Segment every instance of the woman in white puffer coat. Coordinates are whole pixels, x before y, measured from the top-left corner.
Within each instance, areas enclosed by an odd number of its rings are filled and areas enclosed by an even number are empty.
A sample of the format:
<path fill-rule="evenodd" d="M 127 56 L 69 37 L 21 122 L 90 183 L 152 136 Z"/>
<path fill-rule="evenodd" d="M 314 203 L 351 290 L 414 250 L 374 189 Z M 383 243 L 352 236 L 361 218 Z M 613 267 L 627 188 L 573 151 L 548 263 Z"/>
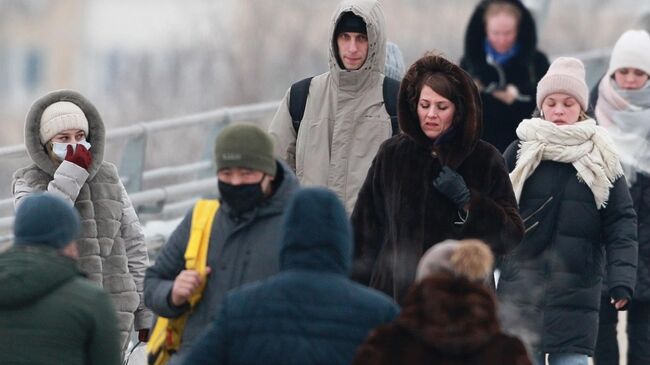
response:
<path fill-rule="evenodd" d="M 143 231 L 138 218 L 114 165 L 104 161 L 105 131 L 101 117 L 95 107 L 79 93 L 68 90 L 58 90 L 50 93 L 37 100 L 32 106 L 27 116 L 25 126 L 25 145 L 33 164 L 15 171 L 12 189 L 16 208 L 23 198 L 32 194 L 45 191 L 54 193 L 73 203 L 82 217 L 82 231 L 78 243 L 80 268 L 90 279 L 108 292 L 117 311 L 122 350 L 126 351 L 132 329 L 138 330 L 141 339 L 146 339 L 153 320 L 151 312 L 144 307 L 143 294 L 144 273 L 149 264 Z"/>

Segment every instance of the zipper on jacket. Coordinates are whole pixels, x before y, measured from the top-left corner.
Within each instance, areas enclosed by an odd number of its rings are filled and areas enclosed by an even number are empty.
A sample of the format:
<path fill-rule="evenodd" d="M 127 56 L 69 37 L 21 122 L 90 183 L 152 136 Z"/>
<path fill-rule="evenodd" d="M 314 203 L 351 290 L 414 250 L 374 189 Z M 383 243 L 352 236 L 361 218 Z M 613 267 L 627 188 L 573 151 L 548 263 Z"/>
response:
<path fill-rule="evenodd" d="M 530 227 L 526 228 L 524 234 L 528 233 L 528 232 L 534 228 L 539 225 L 539 221 L 536 222 L 532 225 Z"/>
<path fill-rule="evenodd" d="M 545 202 L 532 213 L 527 217 L 523 219 L 523 223 L 525 223 L 533 216 L 541 211 L 546 205 L 552 201 L 554 197 L 552 196 L 550 196 Z"/>
<path fill-rule="evenodd" d="M 549 280 L 552 275 L 552 265 L 551 260 L 545 257 L 544 270 L 544 282 L 543 297 L 540 303 L 541 312 L 541 316 L 540 341 L 539 340 L 540 347 L 540 351 L 544 352 L 545 342 L 545 336 L 543 334 L 545 328 L 548 293 L 548 289 L 551 283 L 550 284 Z M 556 245 L 558 236 L 558 228 L 556 223 L 552 235 L 551 242 L 547 250 L 543 251 L 548 253 L 548 255 L 554 255 L 554 249 Z M 561 208 L 561 206 L 558 207 L 558 213 Z M 548 202 L 554 197 L 552 195 Z M 556 216 L 555 219 L 559 219 Z"/>

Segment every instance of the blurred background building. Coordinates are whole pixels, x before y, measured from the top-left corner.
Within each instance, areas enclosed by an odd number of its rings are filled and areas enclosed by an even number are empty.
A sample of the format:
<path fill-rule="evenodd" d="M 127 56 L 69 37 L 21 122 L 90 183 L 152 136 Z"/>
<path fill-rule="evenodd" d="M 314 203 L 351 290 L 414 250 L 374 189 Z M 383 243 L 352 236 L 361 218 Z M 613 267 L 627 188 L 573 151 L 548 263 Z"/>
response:
<path fill-rule="evenodd" d="M 3 127 L 0 146 L 22 143 L 23 118 L 31 102 L 47 91 L 60 88 L 71 88 L 81 91 L 96 103 L 109 128 L 146 120 L 183 115 L 225 106 L 279 99 L 292 81 L 324 71 L 327 66 L 327 47 L 330 18 L 338 0 L 75 0 L 0 0 L 0 121 Z M 624 30 L 634 27 L 648 28 L 650 24 L 650 2 L 634 0 L 525 0 L 537 15 L 540 31 L 540 48 L 551 56 L 608 48 Z M 389 39 L 400 47 L 408 65 L 427 50 L 438 49 L 454 60 L 460 58 L 466 23 L 478 0 L 383 0 Z"/>

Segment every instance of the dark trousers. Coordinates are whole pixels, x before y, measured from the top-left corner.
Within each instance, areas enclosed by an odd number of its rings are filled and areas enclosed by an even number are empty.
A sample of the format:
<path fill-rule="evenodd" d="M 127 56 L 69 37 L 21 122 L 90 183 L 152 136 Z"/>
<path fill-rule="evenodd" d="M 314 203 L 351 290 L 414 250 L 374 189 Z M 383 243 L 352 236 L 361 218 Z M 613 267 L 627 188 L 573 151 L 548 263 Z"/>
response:
<path fill-rule="evenodd" d="M 628 342 L 627 365 L 650 365 L 650 302 L 642 302 L 633 300 L 628 308 L 627 319 L 627 332 Z M 619 352 L 616 327 L 618 320 L 618 312 L 610 302 L 610 298 L 606 297 L 602 297 L 601 301 L 599 330 L 595 352 L 593 360 L 595 365 L 619 365 Z"/>

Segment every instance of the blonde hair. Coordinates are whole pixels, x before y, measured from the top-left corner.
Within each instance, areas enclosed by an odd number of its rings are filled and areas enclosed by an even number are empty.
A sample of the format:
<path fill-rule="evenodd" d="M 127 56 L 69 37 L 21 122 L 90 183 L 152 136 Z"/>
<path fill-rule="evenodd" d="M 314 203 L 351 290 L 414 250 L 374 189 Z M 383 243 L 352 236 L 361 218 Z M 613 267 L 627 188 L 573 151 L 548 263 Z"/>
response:
<path fill-rule="evenodd" d="M 425 252 L 418 264 L 416 272 L 416 280 L 419 281 L 431 275 L 441 272 L 448 272 L 460 277 L 464 277 L 472 281 L 485 281 L 492 272 L 494 261 L 494 257 L 489 247 L 483 241 L 476 239 L 465 239 L 463 240 L 446 240 L 434 245 Z"/>
<path fill-rule="evenodd" d="M 484 23 L 487 23 L 488 18 L 498 14 L 505 13 L 515 17 L 518 27 L 522 18 L 522 12 L 518 7 L 513 4 L 506 2 L 500 1 L 496 1 L 489 4 L 486 9 L 484 13 L 483 19 Z"/>

